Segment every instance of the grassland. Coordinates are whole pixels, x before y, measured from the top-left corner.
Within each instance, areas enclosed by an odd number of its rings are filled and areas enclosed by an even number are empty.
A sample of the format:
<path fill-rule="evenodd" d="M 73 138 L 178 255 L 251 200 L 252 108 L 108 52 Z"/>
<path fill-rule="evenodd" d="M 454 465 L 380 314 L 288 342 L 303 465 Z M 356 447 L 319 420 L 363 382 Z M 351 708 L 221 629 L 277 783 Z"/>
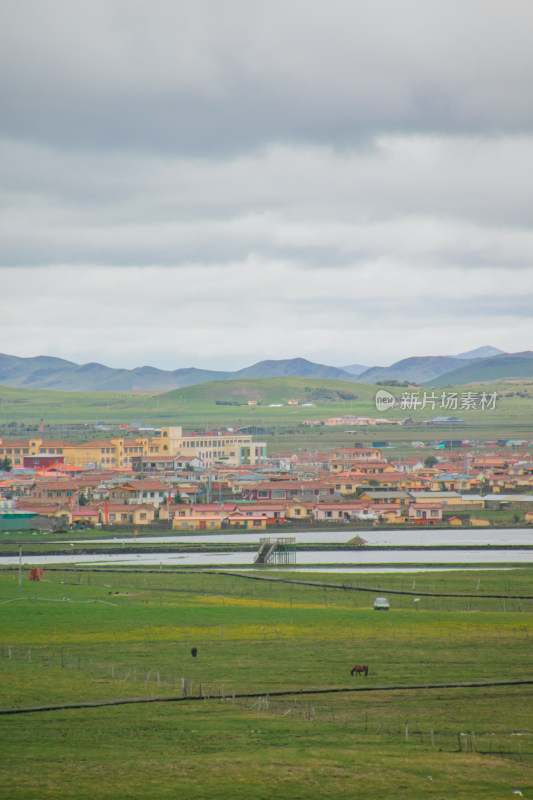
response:
<path fill-rule="evenodd" d="M 216 424 L 230 423 L 284 425 L 309 419 L 352 414 L 364 416 L 377 414 L 374 402 L 377 387 L 373 385 L 309 378 L 271 378 L 212 382 L 163 393 L 63 392 L 23 389 L 0 386 L 0 423 L 38 421 L 41 417 L 48 421 L 87 423 L 102 420 L 112 423 L 142 419 L 159 423 L 181 420 L 185 425 Z M 498 424 L 522 419 L 533 413 L 533 382 L 518 386 L 511 384 L 493 384 L 481 387 L 471 386 L 467 390 L 499 393 L 499 399 L 494 411 L 473 410 L 457 415 L 466 417 L 472 425 Z M 414 417 L 430 418 L 441 413 L 437 403 L 434 415 L 431 408 L 415 412 Z M 396 407 L 386 414 L 392 420 L 405 418 L 406 411 Z M 312 401 L 315 407 L 285 406 L 289 399 L 297 399 L 301 402 Z M 246 406 L 247 400 L 258 400 L 259 406 Z M 404 389 L 396 387 L 391 390 L 399 397 Z M 220 405 L 216 403 L 234 402 L 240 405 Z M 466 387 L 454 387 L 460 394 Z M 286 404 L 280 408 L 269 404 Z M 422 391 L 410 386 L 409 391 Z"/>
<path fill-rule="evenodd" d="M 122 434 L 118 426 L 135 422 L 155 425 L 182 425 L 186 431 L 232 426 L 254 426 L 267 429 L 268 433 L 259 437 L 266 440 L 269 453 L 284 450 L 313 452 L 350 445 L 355 441 L 370 443 L 375 440 L 387 440 L 399 456 L 411 451 L 411 441 L 421 441 L 429 445 L 440 439 L 511 439 L 532 439 L 531 420 L 533 416 L 533 386 L 531 382 L 456 387 L 458 392 L 475 391 L 497 392 L 499 397 L 494 410 L 471 410 L 456 413 L 465 421 L 461 424 L 427 425 L 425 421 L 444 412 L 438 408 L 412 411 L 413 423 L 407 426 L 361 427 L 356 429 L 304 426 L 302 422 L 349 415 L 377 416 L 374 400 L 376 387 L 372 385 L 306 378 L 263 379 L 213 382 L 159 394 L 110 393 L 106 392 L 78 393 L 15 389 L 0 386 L 0 437 L 23 438 L 36 434 L 38 420 L 45 420 L 45 437 L 81 441 L 103 435 L 89 426 L 102 421 L 111 427 L 105 435 Z M 385 415 L 392 420 L 403 420 L 410 413 L 397 407 Z M 314 407 L 286 406 L 288 399 L 312 400 Z M 256 399 L 262 404 L 248 407 L 247 399 Z M 402 389 L 394 388 L 395 397 L 399 397 Z M 216 403 L 238 403 L 242 405 L 220 405 Z M 281 403 L 281 407 L 269 406 Z"/>
<path fill-rule="evenodd" d="M 226 420 L 235 420 L 236 415 L 247 420 L 255 416 L 258 408 L 246 406 L 247 400 L 257 400 L 262 404 L 260 416 L 275 419 L 288 414 L 296 419 L 306 418 L 313 410 L 308 408 L 269 408 L 270 403 L 286 403 L 290 399 L 311 400 L 316 392 L 324 392 L 326 399 L 317 403 L 326 408 L 329 416 L 329 408 L 371 409 L 376 388 L 372 386 L 341 381 L 306 378 L 271 378 L 212 382 L 163 393 L 61 392 L 0 387 L 0 420 L 39 420 L 41 411 L 46 420 L 85 422 L 104 420 L 112 422 L 142 418 L 160 422 L 178 418 L 196 425 L 204 423 L 209 419 L 220 424 Z M 348 400 L 341 400 L 339 393 L 349 396 Z M 243 405 L 216 405 L 220 403 L 238 403 Z"/>
<path fill-rule="evenodd" d="M 79 571 L 46 572 L 44 582 L 19 586 L 16 572 L 0 571 L 0 666 L 3 690 L 2 708 L 109 700 L 126 697 L 193 697 L 185 701 L 75 709 L 0 716 L 2 796 L 13 798 L 71 797 L 304 798 L 502 798 L 519 789 L 527 798 L 533 791 L 533 729 L 531 725 L 531 685 L 430 688 L 433 682 L 532 680 L 533 608 L 530 600 L 497 601 L 487 595 L 531 595 L 531 569 L 371 576 L 381 590 L 426 590 L 434 594 L 415 607 L 412 597 L 393 594 L 391 612 L 373 612 L 374 592 L 346 590 L 358 578 L 336 574 L 337 589 L 219 574 L 183 571 L 174 573 Z M 350 678 L 350 669 L 356 661 L 370 664 L 369 678 Z M 475 600 L 437 596 L 446 592 L 476 594 Z M 418 684 L 429 688 L 394 689 L 402 684 Z M 325 694 L 305 694 L 320 689 L 342 690 Z M 357 686 L 377 691 L 349 692 Z"/>

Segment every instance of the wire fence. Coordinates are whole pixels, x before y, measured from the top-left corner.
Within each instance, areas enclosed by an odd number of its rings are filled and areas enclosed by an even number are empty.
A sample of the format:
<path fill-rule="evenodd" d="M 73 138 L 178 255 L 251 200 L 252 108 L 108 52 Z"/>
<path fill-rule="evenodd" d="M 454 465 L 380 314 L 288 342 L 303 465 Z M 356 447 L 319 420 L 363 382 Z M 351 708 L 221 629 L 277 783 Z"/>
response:
<path fill-rule="evenodd" d="M 36 670 L 45 669 L 61 674 L 62 670 L 80 672 L 108 692 L 121 688 L 140 696 L 89 700 L 75 699 L 64 702 L 0 709 L 0 715 L 98 707 L 142 703 L 167 703 L 215 701 L 225 703 L 236 703 L 243 709 L 251 712 L 290 718 L 302 723 L 350 727 L 354 735 L 378 741 L 391 738 L 408 744 L 434 748 L 449 752 L 475 752 L 522 762 L 533 763 L 533 731 L 466 731 L 436 724 L 424 726 L 419 721 L 412 723 L 393 713 L 371 713 L 357 709 L 348 710 L 345 702 L 342 710 L 327 701 L 329 695 L 347 696 L 354 693 L 406 692 L 466 688 L 473 691 L 478 688 L 533 685 L 533 680 L 458 682 L 388 686 L 372 686 L 367 684 L 356 687 L 293 689 L 275 691 L 239 692 L 233 686 L 217 682 L 205 683 L 173 671 L 133 666 L 79 652 L 73 653 L 60 648 L 1 644 L 0 658 L 20 665 L 25 664 Z"/>

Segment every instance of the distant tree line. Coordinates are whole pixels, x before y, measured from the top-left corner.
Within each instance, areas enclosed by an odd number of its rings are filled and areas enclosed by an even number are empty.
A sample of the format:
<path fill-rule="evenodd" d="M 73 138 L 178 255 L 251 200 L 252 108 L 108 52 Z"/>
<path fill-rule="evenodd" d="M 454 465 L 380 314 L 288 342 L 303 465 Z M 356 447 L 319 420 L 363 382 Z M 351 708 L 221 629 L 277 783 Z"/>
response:
<path fill-rule="evenodd" d="M 414 385 L 408 381 L 401 382 L 396 379 L 388 379 L 386 380 L 376 381 L 376 385 L 384 386 L 399 387 L 406 387 Z"/>

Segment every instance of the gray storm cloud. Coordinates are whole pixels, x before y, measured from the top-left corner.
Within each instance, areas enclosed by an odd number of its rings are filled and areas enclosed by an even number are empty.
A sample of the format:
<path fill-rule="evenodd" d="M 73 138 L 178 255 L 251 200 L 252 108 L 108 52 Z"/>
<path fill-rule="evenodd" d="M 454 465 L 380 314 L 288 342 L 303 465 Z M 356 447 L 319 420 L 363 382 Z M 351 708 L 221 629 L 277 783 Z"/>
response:
<path fill-rule="evenodd" d="M 531 25 L 533 8 L 529 0 L 449 0 L 286 2 L 96 0 L 85 5 L 59 0 L 8 0 L 0 13 L 1 120 L 0 125 L 0 280 L 6 313 L 0 320 L 1 350 L 26 356 L 41 352 L 88 360 L 106 359 L 127 367 L 142 349 L 144 361 L 163 366 L 244 366 L 249 359 L 300 355 L 331 363 L 384 362 L 423 351 L 452 353 L 490 342 L 505 349 L 525 349 L 533 333 L 526 311 L 533 298 L 533 130 Z M 144 321 L 143 343 L 134 342 L 139 308 Z M 31 324 L 14 311 L 22 295 Z"/>
<path fill-rule="evenodd" d="M 348 147 L 378 131 L 474 133 L 487 131 L 514 132 L 529 130 L 532 123 L 530 35 L 533 11 L 529 0 L 472 0 L 381 2 L 342 0 L 294 0 L 286 2 L 161 0 L 155 3 L 108 0 L 76 5 L 65 0 L 19 0 L 4 6 L 0 53 L 0 65 L 5 76 L 0 93 L 7 135 L 65 146 L 141 148 L 202 154 L 239 151 L 274 141 L 322 143 Z"/>

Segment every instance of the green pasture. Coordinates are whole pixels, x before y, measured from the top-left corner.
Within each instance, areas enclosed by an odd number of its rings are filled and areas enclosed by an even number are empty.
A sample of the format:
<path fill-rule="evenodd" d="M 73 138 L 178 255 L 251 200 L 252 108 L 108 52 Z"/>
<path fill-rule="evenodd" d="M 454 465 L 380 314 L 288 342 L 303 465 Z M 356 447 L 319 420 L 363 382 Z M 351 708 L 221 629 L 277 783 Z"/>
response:
<path fill-rule="evenodd" d="M 312 378 L 272 378 L 262 379 L 212 382 L 162 393 L 63 392 L 0 387 L 0 422 L 38 420 L 43 417 L 46 422 L 54 421 L 93 422 L 155 421 L 159 424 L 182 424 L 186 427 L 209 424 L 255 424 L 255 418 L 296 422 L 318 413 L 326 416 L 340 408 L 346 413 L 375 412 L 374 398 L 376 390 L 375 386 Z M 323 389 L 327 399 L 317 402 L 315 408 L 289 407 L 285 404 L 291 399 L 306 400 L 306 394 Z M 248 407 L 247 400 L 259 400 L 261 405 Z M 270 408 L 269 403 L 285 403 L 283 408 Z M 217 402 L 233 402 L 237 405 L 218 405 Z M 350 397 L 346 400 L 339 399 L 338 392 Z"/>
<path fill-rule="evenodd" d="M 531 419 L 533 411 L 533 384 L 527 382 L 455 387 L 459 394 L 465 391 L 499 392 L 495 410 L 471 410 L 443 411 L 438 404 L 410 412 L 397 407 L 384 415 L 391 420 L 400 420 L 410 416 L 414 423 L 406 427 L 363 427 L 349 433 L 346 428 L 311 428 L 301 426 L 305 420 L 321 420 L 348 415 L 377 416 L 374 397 L 379 386 L 311 378 L 273 378 L 213 382 L 157 394 L 98 392 L 63 392 L 0 387 L 0 426 L 3 436 L 25 436 L 24 430 L 8 426 L 16 421 L 17 426 L 35 425 L 42 417 L 54 435 L 81 440 L 94 437 L 93 431 L 69 430 L 69 425 L 102 422 L 113 426 L 134 421 L 157 425 L 182 425 L 186 430 L 247 425 L 269 428 L 270 433 L 267 438 L 270 449 L 320 450 L 345 444 L 347 440 L 387 440 L 397 448 L 414 439 L 427 442 L 442 438 L 500 438 L 531 439 Z M 424 420 L 452 414 L 464 420 L 462 425 L 426 426 Z M 315 407 L 285 405 L 289 399 L 313 400 Z M 398 399 L 406 387 L 389 387 Z M 260 406 L 246 406 L 247 400 L 259 400 Z M 436 394 L 452 391 L 453 387 L 434 390 Z M 434 391 L 409 387 L 409 391 L 429 392 Z M 269 407 L 270 403 L 283 403 L 282 407 Z M 241 405 L 219 405 L 229 402 Z"/>
<path fill-rule="evenodd" d="M 0 667 L 3 709 L 140 697 L 188 697 L 180 701 L 0 715 L 2 743 L 0 796 L 12 798 L 72 797 L 133 798 L 268 798 L 341 797 L 374 798 L 499 798 L 533 793 L 533 728 L 531 724 L 531 685 L 431 688 L 437 682 L 532 680 L 532 568 L 521 569 L 381 575 L 306 574 L 305 579 L 335 583 L 336 587 L 275 581 L 274 577 L 302 580 L 302 573 L 272 572 L 263 580 L 216 572 L 176 571 L 45 570 L 43 582 L 30 583 L 25 569 L 21 588 L 16 570 L 0 570 Z M 416 605 L 411 594 L 390 594 L 390 612 L 372 611 L 376 591 L 349 591 L 352 586 L 421 593 Z M 369 664 L 369 677 L 350 677 L 354 663 Z M 369 692 L 345 691 L 358 686 L 381 690 Z M 446 594 L 474 594 L 474 598 L 440 596 Z M 308 694 L 310 689 L 344 692 Z M 413 684 L 419 689 L 393 688 Z"/>

